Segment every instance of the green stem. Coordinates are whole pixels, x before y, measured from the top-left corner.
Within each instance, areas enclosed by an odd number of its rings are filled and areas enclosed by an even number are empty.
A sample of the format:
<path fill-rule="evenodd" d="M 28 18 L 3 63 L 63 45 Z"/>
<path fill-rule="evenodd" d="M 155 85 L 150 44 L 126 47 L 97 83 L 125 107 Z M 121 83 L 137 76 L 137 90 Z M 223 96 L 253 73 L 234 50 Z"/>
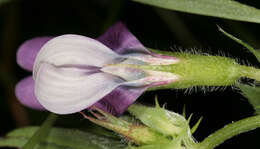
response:
<path fill-rule="evenodd" d="M 243 119 L 233 123 L 227 125 L 221 129 L 218 130 L 214 133 L 209 136 L 201 142 L 202 143 L 197 144 L 197 148 L 200 149 L 212 149 L 219 145 L 230 138 L 239 134 L 255 129 L 260 127 L 260 115 L 256 115 L 258 116 L 254 116 L 247 118 Z"/>
<path fill-rule="evenodd" d="M 240 73 L 241 73 L 242 76 L 257 80 L 258 81 L 260 81 L 260 70 L 256 68 L 252 67 L 248 67 L 248 66 L 241 65 L 241 69 L 242 68 Z"/>
<path fill-rule="evenodd" d="M 22 148 L 25 149 L 33 149 L 35 146 L 36 145 L 40 142 L 45 138 L 46 138 L 49 133 L 50 130 L 53 124 L 54 124 L 58 117 L 58 115 L 51 113 L 47 118 L 42 125 L 28 141 Z"/>

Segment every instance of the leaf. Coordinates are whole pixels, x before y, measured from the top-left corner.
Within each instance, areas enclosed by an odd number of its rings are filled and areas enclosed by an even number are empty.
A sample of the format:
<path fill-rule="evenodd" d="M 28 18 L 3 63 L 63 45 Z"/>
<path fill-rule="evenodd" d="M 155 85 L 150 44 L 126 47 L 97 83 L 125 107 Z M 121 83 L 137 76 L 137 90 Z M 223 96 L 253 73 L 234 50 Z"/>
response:
<path fill-rule="evenodd" d="M 251 86 L 242 84 L 238 84 L 236 85 L 240 88 L 243 93 L 243 95 L 247 98 L 254 108 L 256 112 L 256 114 L 260 114 L 260 87 Z"/>
<path fill-rule="evenodd" d="M 34 149 L 69 149 L 67 148 L 76 149 L 121 149 L 125 147 L 125 145 L 120 142 L 120 140 L 102 136 L 78 130 L 65 128 L 57 128 L 53 127 L 50 131 L 49 135 L 43 140 L 38 144 L 36 145 Z M 0 147 L 14 147 L 19 148 L 23 147 L 24 144 L 36 133 L 39 128 L 40 127 L 24 127 L 26 128 L 21 128 L 11 131 L 13 132 L 8 133 L 6 137 L 1 139 L 0 140 Z"/>
<path fill-rule="evenodd" d="M 8 2 L 11 2 L 13 0 L 0 0 L 0 6 Z"/>
<path fill-rule="evenodd" d="M 168 9 L 173 10 L 190 13 L 202 15 L 217 17 L 229 19 L 243 21 L 251 22 L 260 23 L 260 10 L 257 9 L 253 7 L 243 4 L 240 3 L 233 0 L 133 0 L 133 1 L 141 3 L 159 7 Z"/>
<path fill-rule="evenodd" d="M 253 54 L 254 54 L 258 61 L 259 63 L 260 61 L 260 51 L 258 50 L 256 50 L 251 46 L 245 42 L 239 39 L 228 33 L 218 26 L 219 31 L 221 32 L 228 37 L 240 44 L 246 48 Z"/>
<path fill-rule="evenodd" d="M 49 132 L 50 131 L 52 126 L 55 122 L 58 117 L 58 116 L 52 113 L 51 113 L 44 122 L 40 128 L 40 129 L 37 130 L 27 142 L 23 147 L 23 149 L 31 149 L 40 142 L 46 137 L 48 136 Z"/>

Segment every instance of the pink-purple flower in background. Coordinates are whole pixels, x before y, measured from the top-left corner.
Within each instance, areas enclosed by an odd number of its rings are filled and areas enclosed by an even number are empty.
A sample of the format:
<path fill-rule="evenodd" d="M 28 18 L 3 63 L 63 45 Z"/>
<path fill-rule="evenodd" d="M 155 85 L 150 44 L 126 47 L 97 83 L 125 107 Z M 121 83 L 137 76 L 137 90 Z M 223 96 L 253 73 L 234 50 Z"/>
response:
<path fill-rule="evenodd" d="M 41 37 L 30 40 L 21 45 L 17 53 L 17 62 L 23 68 L 33 72 L 33 77 L 28 77 L 18 83 L 16 87 L 16 95 L 22 104 L 35 109 L 46 109 L 52 112 L 60 114 L 65 114 L 74 113 L 89 108 L 94 105 L 99 108 L 117 115 L 122 114 L 148 87 L 170 83 L 177 80 L 178 76 L 170 73 L 141 69 L 137 66 L 152 65 L 168 65 L 177 63 L 179 60 L 173 57 L 160 55 L 148 51 L 127 29 L 122 23 L 117 23 L 110 28 L 101 36 L 95 40 L 84 36 L 76 35 L 64 35 L 53 38 L 51 37 Z"/>

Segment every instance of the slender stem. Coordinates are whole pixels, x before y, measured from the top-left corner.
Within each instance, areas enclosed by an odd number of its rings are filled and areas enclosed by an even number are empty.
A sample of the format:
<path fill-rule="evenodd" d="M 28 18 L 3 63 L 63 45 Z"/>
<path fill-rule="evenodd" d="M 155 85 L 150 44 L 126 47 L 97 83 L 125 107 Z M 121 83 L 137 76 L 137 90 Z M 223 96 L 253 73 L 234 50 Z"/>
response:
<path fill-rule="evenodd" d="M 212 149 L 219 145 L 230 138 L 237 135 L 260 127 L 260 115 L 256 115 L 258 116 L 254 116 L 247 118 L 243 119 L 233 123 L 227 125 L 221 129 L 220 129 L 214 133 L 209 136 L 200 143 L 197 144 L 197 148 L 200 149 Z"/>
<path fill-rule="evenodd" d="M 35 146 L 36 145 L 40 142 L 45 138 L 47 137 L 52 126 L 54 124 L 58 117 L 58 115 L 51 113 L 44 122 L 41 126 L 35 133 L 22 148 L 25 149 L 33 149 Z"/>

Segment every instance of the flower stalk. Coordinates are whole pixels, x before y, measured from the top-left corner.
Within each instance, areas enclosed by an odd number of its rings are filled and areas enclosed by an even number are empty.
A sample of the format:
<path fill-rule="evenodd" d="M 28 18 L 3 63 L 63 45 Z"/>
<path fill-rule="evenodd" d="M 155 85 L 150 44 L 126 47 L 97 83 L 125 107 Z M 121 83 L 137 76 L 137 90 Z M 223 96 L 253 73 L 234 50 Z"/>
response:
<path fill-rule="evenodd" d="M 196 148 L 201 149 L 212 149 L 234 136 L 260 127 L 260 115 L 256 115 L 258 116 L 254 116 L 237 121 L 227 125 L 221 129 L 218 130 L 214 133 L 209 136 L 200 143 L 197 144 Z"/>

